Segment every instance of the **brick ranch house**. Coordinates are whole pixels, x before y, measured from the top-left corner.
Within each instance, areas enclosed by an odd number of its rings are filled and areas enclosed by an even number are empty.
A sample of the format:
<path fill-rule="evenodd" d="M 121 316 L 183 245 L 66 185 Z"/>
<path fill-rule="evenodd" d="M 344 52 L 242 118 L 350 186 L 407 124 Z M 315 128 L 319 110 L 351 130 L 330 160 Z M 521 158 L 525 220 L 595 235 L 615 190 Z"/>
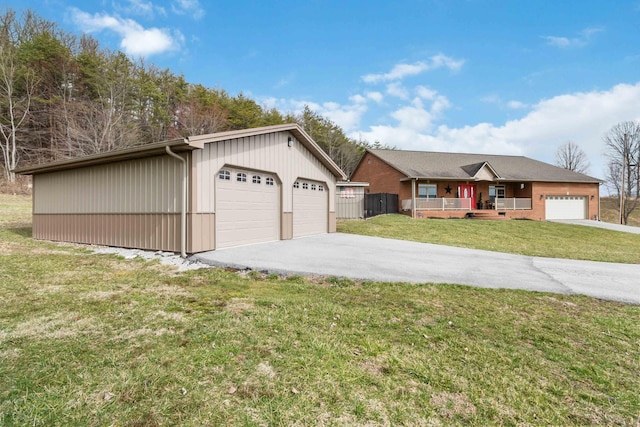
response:
<path fill-rule="evenodd" d="M 564 219 L 599 219 L 599 179 L 521 156 L 429 152 L 394 150 L 366 150 L 350 178 L 354 181 L 369 182 L 369 193 L 387 193 L 398 194 L 399 211 L 417 218 L 461 218 L 467 216 L 494 216 L 498 217 L 539 220 Z"/>

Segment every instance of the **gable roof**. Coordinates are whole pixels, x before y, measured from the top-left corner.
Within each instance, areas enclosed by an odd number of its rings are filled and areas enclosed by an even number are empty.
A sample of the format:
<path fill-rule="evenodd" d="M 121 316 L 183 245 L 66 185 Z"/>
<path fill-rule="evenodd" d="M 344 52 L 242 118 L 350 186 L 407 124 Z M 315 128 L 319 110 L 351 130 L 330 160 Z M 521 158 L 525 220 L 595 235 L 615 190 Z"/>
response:
<path fill-rule="evenodd" d="M 340 168 L 310 136 L 305 132 L 301 126 L 295 123 L 285 124 L 223 132 L 188 137 L 188 142 L 197 144 L 212 143 L 238 138 L 254 136 L 271 133 L 286 131 L 290 132 L 300 143 L 319 159 L 321 163 L 331 171 L 334 175 L 340 179 L 347 179 L 346 175 Z"/>
<path fill-rule="evenodd" d="M 481 180 L 479 176 L 482 170 L 488 171 L 495 176 L 495 181 L 550 182 L 595 183 L 602 182 L 597 178 L 575 172 L 522 156 L 431 152 L 377 149 L 366 150 L 406 176 L 406 179 L 443 179 L 466 180 Z"/>
<path fill-rule="evenodd" d="M 340 168 L 313 140 L 299 125 L 294 123 L 216 133 L 169 140 L 86 156 L 19 168 L 14 171 L 18 174 L 31 175 L 90 166 L 166 154 L 166 146 L 175 152 L 191 151 L 203 148 L 205 143 L 212 143 L 239 138 L 286 131 L 290 132 L 304 146 L 326 167 L 339 179 L 346 179 L 346 175 Z"/>

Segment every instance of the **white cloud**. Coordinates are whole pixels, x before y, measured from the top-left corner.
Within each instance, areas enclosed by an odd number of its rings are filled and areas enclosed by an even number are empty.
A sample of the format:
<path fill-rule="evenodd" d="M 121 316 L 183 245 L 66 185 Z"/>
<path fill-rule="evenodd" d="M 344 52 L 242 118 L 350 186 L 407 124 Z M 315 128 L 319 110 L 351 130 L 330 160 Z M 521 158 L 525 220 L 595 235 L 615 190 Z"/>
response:
<path fill-rule="evenodd" d="M 115 10 L 119 11 L 123 13 L 144 16 L 149 18 L 153 18 L 157 14 L 164 16 L 168 15 L 167 14 L 166 9 L 160 6 L 155 5 L 151 1 L 141 0 L 127 0 L 128 4 L 127 6 L 122 6 L 117 3 L 113 4 Z"/>
<path fill-rule="evenodd" d="M 490 104 L 501 104 L 502 102 L 501 98 L 497 95 L 493 94 L 491 94 L 481 98 L 481 101 Z"/>
<path fill-rule="evenodd" d="M 415 98 L 411 105 L 403 107 L 391 113 L 391 116 L 398 121 L 398 127 L 412 130 L 418 132 L 427 132 L 431 130 L 434 117 L 424 106 L 420 98 Z"/>
<path fill-rule="evenodd" d="M 393 125 L 372 126 L 366 131 L 352 132 L 351 137 L 360 137 L 370 141 L 378 141 L 398 148 L 431 151 L 461 152 L 524 155 L 553 164 L 555 150 L 565 141 L 573 141 L 585 151 L 592 165 L 590 174 L 603 177 L 604 165 L 602 137 L 619 121 L 640 120 L 640 82 L 634 85 L 620 84 L 608 90 L 567 94 L 540 101 L 523 117 L 499 125 L 484 123 L 458 128 L 452 128 L 445 125 L 435 127 L 433 107 L 420 113 L 416 101 L 390 114 L 398 122 Z M 406 116 L 409 111 L 420 114 L 412 121 Z M 426 125 L 428 116 L 425 111 L 431 114 L 431 129 Z"/>
<path fill-rule="evenodd" d="M 519 101 L 514 100 L 507 102 L 507 107 L 511 109 L 522 109 L 527 108 L 527 104 L 524 103 Z"/>
<path fill-rule="evenodd" d="M 388 73 L 374 74 L 369 74 L 362 76 L 362 80 L 367 83 L 381 83 L 400 80 L 406 77 L 420 74 L 426 71 L 437 69 L 444 67 L 455 72 L 459 71 L 465 60 L 457 60 L 442 54 L 432 56 L 428 61 L 419 61 L 412 64 L 401 63 L 395 65 Z"/>
<path fill-rule="evenodd" d="M 362 104 L 367 102 L 367 98 L 359 94 L 357 94 L 350 97 L 349 98 L 350 101 L 356 104 Z"/>
<path fill-rule="evenodd" d="M 359 95 L 351 97 L 351 104 L 341 104 L 334 102 L 325 102 L 321 104 L 312 101 L 276 98 L 270 97 L 261 99 L 262 104 L 268 108 L 275 108 L 295 114 L 300 114 L 307 105 L 313 111 L 332 121 L 338 125 L 346 132 L 350 132 L 358 128 L 362 116 L 367 112 L 368 108 L 367 104 L 360 102 L 363 97 Z"/>
<path fill-rule="evenodd" d="M 198 0 L 174 0 L 171 6 L 173 12 L 177 14 L 182 15 L 188 14 L 192 15 L 194 19 L 198 19 L 202 18 L 205 14 L 204 10 L 201 6 Z"/>
<path fill-rule="evenodd" d="M 603 31 L 604 31 L 604 27 L 590 27 L 583 30 L 579 33 L 577 37 L 570 38 L 566 37 L 556 36 L 542 36 L 542 38 L 546 40 L 548 45 L 554 46 L 560 48 L 567 48 L 582 47 L 587 45 L 591 40 L 594 35 Z"/>
<path fill-rule="evenodd" d="M 148 56 L 169 51 L 175 50 L 184 42 L 184 38 L 181 33 L 177 32 L 172 33 L 166 29 L 152 28 L 146 29 L 135 21 L 130 19 L 125 19 L 115 16 L 97 13 L 93 15 L 72 7 L 71 12 L 73 20 L 84 32 L 91 33 L 106 30 L 113 31 L 121 37 L 120 48 L 127 54 L 133 56 Z"/>
<path fill-rule="evenodd" d="M 437 91 L 431 89 L 425 86 L 417 86 L 416 89 L 417 92 L 420 97 L 426 100 L 430 100 L 434 99 L 437 94 Z"/>
<path fill-rule="evenodd" d="M 387 86 L 386 91 L 389 95 L 402 99 L 408 99 L 409 95 L 409 94 L 408 90 L 400 83 L 396 82 L 395 83 L 391 83 Z"/>
<path fill-rule="evenodd" d="M 375 91 L 377 92 L 367 92 L 366 95 L 367 98 L 372 100 L 376 102 L 376 103 L 380 103 L 382 102 L 384 97 L 382 93 Z"/>

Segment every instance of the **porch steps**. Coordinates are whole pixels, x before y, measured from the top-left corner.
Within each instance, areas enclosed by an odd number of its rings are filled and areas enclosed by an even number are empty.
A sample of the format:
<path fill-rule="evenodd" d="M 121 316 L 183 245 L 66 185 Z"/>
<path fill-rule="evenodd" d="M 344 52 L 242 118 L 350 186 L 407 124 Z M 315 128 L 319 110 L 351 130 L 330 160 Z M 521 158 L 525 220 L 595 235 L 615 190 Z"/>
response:
<path fill-rule="evenodd" d="M 505 220 L 507 219 L 506 215 L 500 215 L 499 211 L 492 210 L 488 210 L 484 211 L 480 210 L 475 210 L 467 214 L 467 218 L 471 219 L 484 220 Z"/>

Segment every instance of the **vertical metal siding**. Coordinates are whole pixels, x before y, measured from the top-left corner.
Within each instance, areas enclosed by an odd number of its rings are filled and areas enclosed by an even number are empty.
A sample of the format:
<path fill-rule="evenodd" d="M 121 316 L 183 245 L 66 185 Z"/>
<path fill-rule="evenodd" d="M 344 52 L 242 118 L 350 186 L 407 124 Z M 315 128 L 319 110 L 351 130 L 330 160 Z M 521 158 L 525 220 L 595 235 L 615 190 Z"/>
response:
<path fill-rule="evenodd" d="M 181 183 L 182 175 L 181 164 L 168 156 L 158 156 L 150 158 L 131 160 L 109 164 L 38 175 L 34 176 L 33 183 L 38 195 L 34 200 L 33 212 L 34 216 L 33 238 L 157 250 L 180 251 L 180 231 Z"/>
<path fill-rule="evenodd" d="M 179 251 L 180 242 L 179 235 L 180 214 L 36 214 L 33 218 L 33 237 L 37 239 L 127 247 L 156 250 Z"/>
<path fill-rule="evenodd" d="M 165 155 L 144 159 L 132 160 L 110 164 L 38 175 L 34 176 L 33 184 L 38 193 L 38 197 L 34 199 L 34 214 L 53 213 L 59 214 L 98 213 L 176 213 L 180 211 L 181 189 L 181 164 Z"/>
<path fill-rule="evenodd" d="M 329 194 L 329 211 L 335 211 L 335 177 L 318 159 L 288 132 L 273 133 L 206 144 L 203 150 L 199 150 L 193 154 L 196 165 L 197 193 L 197 213 L 215 212 L 214 182 L 217 172 L 225 165 L 256 169 L 275 173 L 282 182 L 283 189 L 282 212 L 291 212 L 293 207 L 291 187 L 297 178 L 304 178 L 325 183 Z M 288 137 L 292 137 L 294 141 L 293 147 L 288 147 L 287 141 Z"/>
<path fill-rule="evenodd" d="M 340 191 L 336 191 L 336 202 L 335 204 L 336 208 L 335 212 L 337 218 L 344 219 L 351 219 L 364 218 L 364 187 L 354 187 L 344 186 L 351 191 L 342 195 Z"/>

